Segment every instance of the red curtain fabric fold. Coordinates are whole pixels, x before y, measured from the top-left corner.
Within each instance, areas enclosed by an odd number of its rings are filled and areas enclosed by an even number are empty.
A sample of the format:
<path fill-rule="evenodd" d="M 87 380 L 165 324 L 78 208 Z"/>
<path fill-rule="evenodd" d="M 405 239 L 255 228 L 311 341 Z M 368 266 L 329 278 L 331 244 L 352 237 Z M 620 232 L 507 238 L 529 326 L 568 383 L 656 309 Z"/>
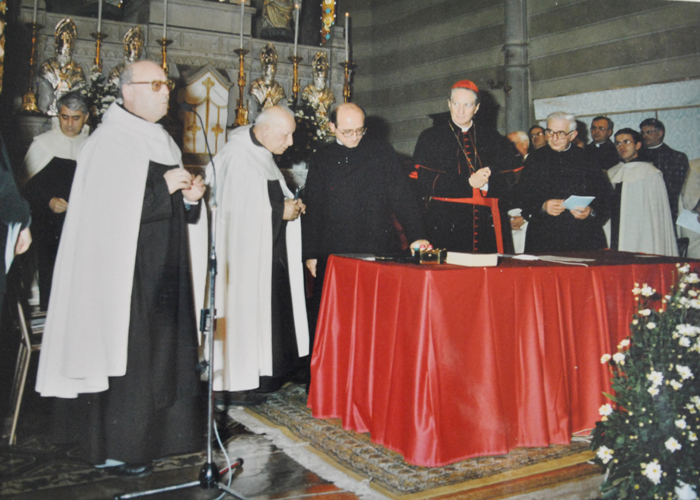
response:
<path fill-rule="evenodd" d="M 670 287 L 676 259 L 635 257 L 631 254 L 603 251 L 588 254 L 598 260 L 589 267 L 506 260 L 492 268 L 377 263 L 333 256 L 329 259 L 312 363 L 312 383 L 308 401 L 315 418 L 341 418 L 344 428 L 370 433 L 372 440 L 403 455 L 408 462 L 423 466 L 440 466 L 477 456 L 504 454 L 514 448 L 569 443 L 573 433 L 592 428 L 599 418 L 598 409 L 605 401 L 602 391 L 611 392 L 609 368 L 599 362 L 602 354 L 615 352 L 617 343 L 627 336 L 635 302 L 631 291 L 635 283 L 647 283 L 663 293 Z"/>

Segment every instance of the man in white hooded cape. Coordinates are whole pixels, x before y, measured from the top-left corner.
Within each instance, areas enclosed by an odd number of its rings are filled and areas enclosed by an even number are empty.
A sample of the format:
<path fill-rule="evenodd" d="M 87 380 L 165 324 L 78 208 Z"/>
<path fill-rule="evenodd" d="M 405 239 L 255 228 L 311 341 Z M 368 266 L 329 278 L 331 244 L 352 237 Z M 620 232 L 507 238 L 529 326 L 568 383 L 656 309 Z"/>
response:
<path fill-rule="evenodd" d="M 225 147 L 215 156 L 218 214 L 216 242 L 218 269 L 216 293 L 217 324 L 213 373 L 215 390 L 271 392 L 280 387 L 285 375 L 297 368 L 298 358 L 309 354 L 309 337 L 305 304 L 299 215 L 305 210 L 302 201 L 294 199 L 273 159 L 273 154 L 282 154 L 292 143 L 292 135 L 296 126 L 293 114 L 286 108 L 275 106 L 265 110 L 256 118 L 255 125 L 239 127 L 232 132 Z M 207 183 L 213 183 L 211 164 L 207 172 Z"/>
<path fill-rule="evenodd" d="M 121 87 L 124 105 L 111 104 L 101 125 L 80 150 L 65 224 L 58 252 L 35 389 L 43 396 L 56 396 L 53 437 L 58 441 L 79 442 L 81 455 L 94 464 L 121 464 L 121 471 L 127 475 L 146 475 L 151 469 L 151 460 L 168 455 L 194 451 L 204 446 L 198 397 L 201 385 L 195 370 L 199 358 L 187 226 L 203 215 L 199 201 L 205 189 L 201 177 L 194 179 L 182 166 L 180 150 L 164 128 L 156 122 L 168 112 L 169 83 L 161 67 L 150 61 L 141 61 L 128 66 L 121 75 Z"/>
<path fill-rule="evenodd" d="M 650 163 L 638 160 L 638 153 L 642 145 L 641 133 L 626 127 L 615 134 L 615 143 L 622 162 L 606 171 L 614 189 L 614 194 L 611 200 L 611 220 L 604 226 L 610 249 L 615 250 L 670 256 L 678 256 L 678 251 L 665 184 L 661 172 Z"/>

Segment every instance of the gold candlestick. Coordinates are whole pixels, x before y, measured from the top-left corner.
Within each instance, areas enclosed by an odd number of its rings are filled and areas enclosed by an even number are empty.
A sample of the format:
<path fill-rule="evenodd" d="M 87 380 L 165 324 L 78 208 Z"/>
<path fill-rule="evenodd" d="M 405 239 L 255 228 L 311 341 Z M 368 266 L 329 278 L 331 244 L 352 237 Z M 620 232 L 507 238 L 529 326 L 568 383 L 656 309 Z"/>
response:
<path fill-rule="evenodd" d="M 303 58 L 295 55 L 296 56 L 289 56 L 288 58 L 293 64 L 293 85 L 292 89 L 293 99 L 294 103 L 296 103 L 297 99 L 300 89 L 298 74 L 298 67 L 299 63 L 303 60 Z"/>
<path fill-rule="evenodd" d="M 155 41 L 161 46 L 162 50 L 162 62 L 161 66 L 167 77 L 169 71 L 167 61 L 167 46 L 173 43 L 173 40 L 168 39 L 164 37 Z"/>
<path fill-rule="evenodd" d="M 346 103 L 350 101 L 351 93 L 351 89 L 349 79 L 350 72 L 355 66 L 353 63 L 346 61 L 340 64 L 344 69 L 344 79 L 343 92 L 344 102 Z"/>
<path fill-rule="evenodd" d="M 37 23 L 25 23 L 32 31 L 31 48 L 29 70 L 29 78 L 28 91 L 23 95 L 22 102 L 21 111 L 28 113 L 41 113 L 36 103 L 36 96 L 32 89 L 32 83 L 33 79 L 36 49 L 37 32 L 44 26 Z"/>
<path fill-rule="evenodd" d="M 248 110 L 246 106 L 244 106 L 244 91 L 246 84 L 246 78 L 244 68 L 244 60 L 245 56 L 249 51 L 246 49 L 236 49 L 234 52 L 239 55 L 239 76 L 238 80 L 239 90 L 239 97 L 236 109 L 236 119 L 234 123 L 234 127 L 245 125 L 249 124 L 248 115 Z"/>
<path fill-rule="evenodd" d="M 94 63 L 94 67 L 97 68 L 97 72 L 102 72 L 101 49 L 102 40 L 106 39 L 109 36 L 101 32 L 94 33 L 90 33 L 90 36 L 96 40 L 96 55 Z"/>

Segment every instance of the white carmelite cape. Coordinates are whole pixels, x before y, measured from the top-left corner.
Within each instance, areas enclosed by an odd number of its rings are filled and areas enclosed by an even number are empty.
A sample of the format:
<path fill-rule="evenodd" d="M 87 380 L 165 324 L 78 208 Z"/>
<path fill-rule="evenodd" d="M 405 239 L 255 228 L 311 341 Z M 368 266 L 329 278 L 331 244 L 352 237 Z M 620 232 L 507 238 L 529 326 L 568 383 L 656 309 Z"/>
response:
<path fill-rule="evenodd" d="M 268 191 L 268 180 L 278 180 L 286 197 L 292 197 L 270 151 L 253 143 L 250 136 L 250 125 L 233 130 L 224 148 L 215 156 L 218 212 L 216 243 L 218 266 L 216 293 L 217 325 L 213 371 L 215 390 L 236 391 L 254 389 L 259 386 L 259 376 L 272 376 L 271 305 L 272 258 L 272 234 L 271 209 Z M 286 236 L 288 261 L 297 343 L 300 357 L 309 353 L 308 323 L 306 314 L 301 246 L 301 223 L 298 219 L 287 223 Z M 211 164 L 207 172 L 208 183 L 212 179 Z"/>
<path fill-rule="evenodd" d="M 76 160 L 79 149 L 89 136 L 89 126 L 84 125 L 80 133 L 74 137 L 69 137 L 63 134 L 60 128 L 59 119 L 55 116 L 52 120 L 52 129 L 35 137 L 25 157 L 26 177 L 24 181 L 26 182 L 42 170 L 54 157 L 72 160 Z"/>
<path fill-rule="evenodd" d="M 690 168 L 679 199 L 679 214 L 684 210 L 694 210 L 700 199 L 700 159 L 695 159 L 689 162 Z M 689 245 L 687 255 L 688 258 L 700 259 L 700 234 L 679 225 L 678 228 L 680 237 L 685 237 L 689 238 Z"/>
<path fill-rule="evenodd" d="M 661 172 L 650 163 L 644 162 L 622 162 L 607 171 L 612 184 L 623 183 L 621 198 L 620 223 L 618 250 L 668 256 L 678 256 L 678 251 L 666 189 Z M 610 244 L 610 220 L 604 227 L 607 238 Z"/>
<path fill-rule="evenodd" d="M 75 398 L 80 393 L 92 393 L 107 390 L 109 376 L 123 376 L 126 370 L 128 334 L 134 267 L 146 179 L 150 160 L 167 165 L 182 165 L 180 150 L 162 126 L 148 122 L 128 112 L 115 103 L 106 111 L 101 125 L 78 152 L 76 172 L 56 263 L 38 370 L 36 390 L 44 396 Z"/>

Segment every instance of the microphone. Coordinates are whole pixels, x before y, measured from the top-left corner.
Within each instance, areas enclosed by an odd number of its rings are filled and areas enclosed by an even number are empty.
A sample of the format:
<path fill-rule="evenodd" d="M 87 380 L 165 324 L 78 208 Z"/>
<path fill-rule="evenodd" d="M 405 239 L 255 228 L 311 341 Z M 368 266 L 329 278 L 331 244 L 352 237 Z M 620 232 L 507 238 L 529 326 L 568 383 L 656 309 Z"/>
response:
<path fill-rule="evenodd" d="M 215 197 L 216 183 L 216 171 L 215 167 L 212 153 L 209 145 L 208 138 L 206 133 L 204 133 L 204 137 L 205 143 L 212 167 L 213 177 L 211 185 L 213 191 L 212 193 L 213 203 L 216 203 Z M 188 102 L 183 102 L 179 104 L 179 109 L 185 112 L 191 112 L 195 114 L 199 120 L 201 125 L 201 130 L 206 132 L 207 128 L 205 126 L 201 117 L 194 107 Z"/>

